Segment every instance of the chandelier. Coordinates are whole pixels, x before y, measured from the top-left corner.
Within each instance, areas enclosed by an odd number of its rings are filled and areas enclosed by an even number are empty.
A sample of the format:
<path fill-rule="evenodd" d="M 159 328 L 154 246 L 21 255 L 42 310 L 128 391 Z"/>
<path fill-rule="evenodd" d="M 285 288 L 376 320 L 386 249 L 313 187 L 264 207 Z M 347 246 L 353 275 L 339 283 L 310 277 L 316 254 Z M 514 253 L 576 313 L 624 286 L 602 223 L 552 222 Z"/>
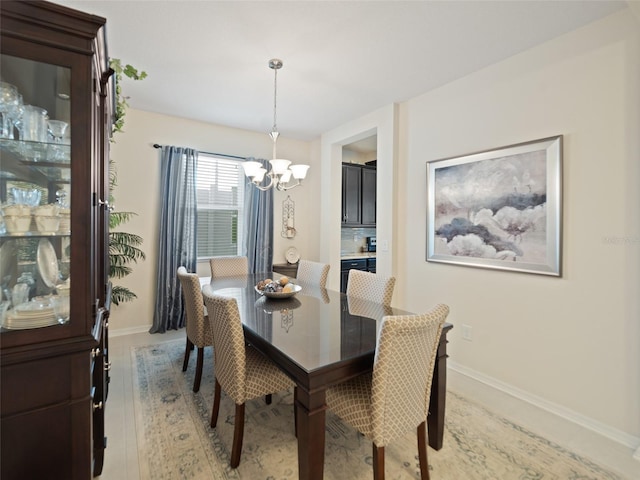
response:
<path fill-rule="evenodd" d="M 265 191 L 274 187 L 281 191 L 289 190 L 301 184 L 310 166 L 301 164 L 293 165 L 291 161 L 277 158 L 276 151 L 277 140 L 279 136 L 277 129 L 276 117 L 277 95 L 277 74 L 279 69 L 283 67 L 283 62 L 278 59 L 271 59 L 269 62 L 269 67 L 274 70 L 274 92 L 273 125 L 272 130 L 269 135 L 273 142 L 273 159 L 269 161 L 271 169 L 268 173 L 261 163 L 254 161 L 250 161 L 242 163 L 245 175 L 250 178 L 253 184 L 260 190 Z M 260 185 L 266 175 L 270 179 L 269 183 L 265 186 Z M 291 178 L 295 179 L 296 183 L 290 184 Z"/>

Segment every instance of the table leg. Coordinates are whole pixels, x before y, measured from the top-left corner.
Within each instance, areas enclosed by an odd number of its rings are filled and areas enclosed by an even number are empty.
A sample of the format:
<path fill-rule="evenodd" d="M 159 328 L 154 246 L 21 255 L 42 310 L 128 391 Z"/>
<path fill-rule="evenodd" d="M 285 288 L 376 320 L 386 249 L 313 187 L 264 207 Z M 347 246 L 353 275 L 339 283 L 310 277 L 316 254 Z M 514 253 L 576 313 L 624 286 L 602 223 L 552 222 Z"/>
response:
<path fill-rule="evenodd" d="M 309 393 L 299 386 L 296 388 L 297 428 L 299 475 L 299 480 L 322 480 L 323 476 L 325 441 L 325 413 L 326 409 L 325 398 L 325 390 Z"/>
<path fill-rule="evenodd" d="M 440 450 L 443 445 L 445 414 L 447 362 L 447 341 L 446 336 L 450 327 L 442 331 L 434 368 L 429 408 L 429 413 L 427 421 L 428 427 L 429 446 L 436 450 Z"/>

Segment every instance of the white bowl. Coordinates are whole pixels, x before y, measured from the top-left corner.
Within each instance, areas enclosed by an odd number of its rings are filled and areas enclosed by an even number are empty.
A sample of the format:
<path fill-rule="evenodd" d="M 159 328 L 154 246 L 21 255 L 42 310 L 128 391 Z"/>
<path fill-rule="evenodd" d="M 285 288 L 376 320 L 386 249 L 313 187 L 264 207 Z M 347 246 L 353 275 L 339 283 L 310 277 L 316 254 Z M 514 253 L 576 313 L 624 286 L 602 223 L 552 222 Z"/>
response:
<path fill-rule="evenodd" d="M 70 231 L 70 209 L 68 208 L 60 208 L 59 217 L 60 215 L 60 222 L 58 230 L 59 232 L 63 232 L 65 233 Z"/>
<path fill-rule="evenodd" d="M 15 234 L 28 232 L 30 227 L 31 221 L 31 215 L 6 215 L 3 217 L 5 223 L 6 229 L 9 234 Z"/>
<path fill-rule="evenodd" d="M 57 216 L 59 212 L 60 207 L 55 204 L 49 204 L 45 205 L 36 206 L 33 210 L 33 214 L 36 216 L 44 216 L 48 217 Z"/>
<path fill-rule="evenodd" d="M 59 227 L 60 221 L 60 217 L 56 216 L 46 216 L 36 215 L 35 218 L 37 228 L 39 232 L 44 233 L 48 233 L 57 232 Z"/>
<path fill-rule="evenodd" d="M 2 207 L 5 216 L 25 216 L 31 214 L 31 207 L 27 205 L 23 204 L 16 204 L 12 205 L 7 205 Z"/>

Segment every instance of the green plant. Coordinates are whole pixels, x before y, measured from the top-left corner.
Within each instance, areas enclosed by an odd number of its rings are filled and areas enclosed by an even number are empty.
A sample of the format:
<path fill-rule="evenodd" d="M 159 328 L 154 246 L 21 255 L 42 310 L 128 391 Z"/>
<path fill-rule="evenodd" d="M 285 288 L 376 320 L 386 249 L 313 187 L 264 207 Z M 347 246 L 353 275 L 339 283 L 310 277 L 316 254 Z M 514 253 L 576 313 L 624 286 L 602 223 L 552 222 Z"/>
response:
<path fill-rule="evenodd" d="M 109 277 L 113 279 L 123 278 L 132 272 L 131 264 L 147 258 L 140 248 L 144 240 L 138 235 L 114 230 L 137 214 L 133 212 L 123 212 L 111 211 L 109 219 Z M 123 76 L 136 80 L 143 80 L 147 75 L 145 71 L 138 72 L 138 70 L 128 64 L 123 67 L 120 60 L 114 58 L 109 61 L 114 72 L 116 89 L 116 108 L 111 141 L 115 142 L 114 135 L 123 131 L 125 114 L 128 107 L 127 97 L 122 94 L 122 82 Z M 112 302 L 116 305 L 125 302 L 131 301 L 137 297 L 135 293 L 123 286 L 114 285 L 112 291 Z M 114 204 L 113 192 L 117 184 L 117 172 L 114 161 L 109 159 L 109 204 Z"/>

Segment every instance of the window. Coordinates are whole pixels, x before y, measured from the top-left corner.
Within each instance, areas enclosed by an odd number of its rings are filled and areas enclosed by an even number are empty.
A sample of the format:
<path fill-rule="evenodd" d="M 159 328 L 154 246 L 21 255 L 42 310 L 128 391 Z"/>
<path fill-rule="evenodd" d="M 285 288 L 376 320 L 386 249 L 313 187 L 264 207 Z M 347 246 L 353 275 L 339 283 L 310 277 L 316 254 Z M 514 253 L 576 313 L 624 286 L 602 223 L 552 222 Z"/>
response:
<path fill-rule="evenodd" d="M 199 152 L 196 179 L 197 211 L 197 259 L 206 259 L 214 256 L 233 255 L 240 255 L 243 242 L 244 194 L 245 177 L 239 161 L 226 159 Z"/>

